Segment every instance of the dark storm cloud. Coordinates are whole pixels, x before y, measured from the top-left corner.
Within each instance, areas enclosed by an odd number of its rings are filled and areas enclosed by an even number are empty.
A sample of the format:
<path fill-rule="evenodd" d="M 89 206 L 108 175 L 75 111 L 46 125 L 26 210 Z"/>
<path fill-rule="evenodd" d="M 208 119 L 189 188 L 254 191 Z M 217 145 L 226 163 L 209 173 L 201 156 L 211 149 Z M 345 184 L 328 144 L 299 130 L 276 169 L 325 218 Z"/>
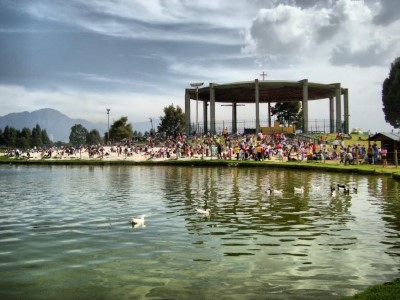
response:
<path fill-rule="evenodd" d="M 331 5 L 331 1 L 327 0 L 322 1 L 320 0 L 296 0 L 294 1 L 293 1 L 295 6 L 301 7 L 307 9 L 307 8 L 316 7 L 323 7 Z"/>
<path fill-rule="evenodd" d="M 375 15 L 373 20 L 375 24 L 380 25 L 386 25 L 390 24 L 395 21 L 399 20 L 400 16 L 400 1 L 398 0 L 383 0 L 378 3 L 380 4 L 381 8 L 378 13 L 378 14 Z"/>
<path fill-rule="evenodd" d="M 343 19 L 344 18 L 342 13 L 339 13 L 335 10 L 329 14 L 329 18 L 328 20 L 329 24 L 323 25 L 322 25 L 318 28 L 316 28 L 316 38 L 317 42 L 322 42 L 330 40 L 335 35 L 341 30 L 340 23 Z"/>
<path fill-rule="evenodd" d="M 53 18 L 37 18 L 37 7 L 29 7 L 28 2 L 19 2 L 18 6 L 11 2 L 3 2 L 0 6 L 0 44 L 0 83 L 7 84 L 15 84 L 27 87 L 53 88 L 62 85 L 91 89 L 116 89 L 123 90 L 146 89 L 145 81 L 162 82 L 168 82 L 180 79 L 181 75 L 170 73 L 170 64 L 204 60 L 208 56 L 221 57 L 221 52 L 228 56 L 239 52 L 239 47 L 232 45 L 214 44 L 205 38 L 204 42 L 188 41 L 161 40 L 134 38 L 110 35 L 58 21 Z M 184 34 L 196 36 L 206 36 L 212 31 L 215 36 L 221 35 L 229 36 L 233 39 L 239 39 L 239 33 L 234 30 L 227 30 L 210 26 L 193 23 L 183 26 L 172 24 L 147 23 L 137 20 L 131 20 L 118 16 L 111 16 L 99 11 L 91 11 L 83 5 L 75 6 L 69 2 L 56 2 L 65 8 L 64 14 L 77 15 L 85 15 L 85 22 L 90 23 L 111 20 L 125 28 L 131 27 L 156 32 L 173 32 L 177 35 Z M 44 1 L 37 1 L 43 5 L 52 3 Z M 43 12 L 50 7 L 39 7 Z M 229 59 L 222 63 L 230 64 Z"/>
<path fill-rule="evenodd" d="M 273 0 L 274 6 L 281 4 L 286 5 L 299 7 L 305 9 L 316 7 L 320 8 L 325 7 L 332 5 L 332 0 L 322 0 L 324 1 L 318 0 L 275 0 L 274 2 Z"/>
<path fill-rule="evenodd" d="M 387 53 L 381 49 L 378 45 L 372 45 L 365 50 L 359 51 L 352 51 L 348 48 L 344 46 L 338 47 L 334 49 L 331 56 L 330 61 L 333 65 L 339 66 L 344 65 L 351 65 L 361 67 L 368 67 L 376 65 L 377 66 L 382 65 L 382 58 L 387 56 Z"/>

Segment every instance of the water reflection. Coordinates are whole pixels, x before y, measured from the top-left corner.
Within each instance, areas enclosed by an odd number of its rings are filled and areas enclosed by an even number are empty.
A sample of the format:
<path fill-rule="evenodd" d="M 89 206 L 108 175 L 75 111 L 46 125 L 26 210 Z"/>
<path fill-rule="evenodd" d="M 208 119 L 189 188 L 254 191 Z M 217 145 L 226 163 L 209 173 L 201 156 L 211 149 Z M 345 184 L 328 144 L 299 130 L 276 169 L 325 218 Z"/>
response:
<path fill-rule="evenodd" d="M 14 167 L 2 166 L 0 174 L 0 201 L 3 213 L 0 217 L 0 272 L 9 274 L 0 285 L 0 296 L 7 299 L 13 291 L 21 290 L 19 296 L 28 296 L 46 288 L 50 297 L 57 296 L 55 287 L 64 282 L 63 288 L 79 298 L 143 298 L 147 297 L 180 299 L 229 298 L 253 299 L 263 297 L 278 299 L 302 298 L 305 294 L 307 299 L 336 299 L 374 283 L 391 280 L 397 276 L 400 263 L 400 226 L 399 183 L 387 177 L 381 177 L 254 168 L 126 167 Z M 358 193 L 331 195 L 330 186 L 339 183 L 358 186 Z M 146 226 L 132 227 L 129 221 L 132 216 L 139 217 L 146 214 Z M 268 195 L 264 192 L 269 187 L 283 190 L 282 196 Z M 304 194 L 294 193 L 294 187 L 304 186 Z M 199 213 L 198 209 L 210 209 L 210 215 Z M 99 280 L 104 288 L 97 289 Z"/>

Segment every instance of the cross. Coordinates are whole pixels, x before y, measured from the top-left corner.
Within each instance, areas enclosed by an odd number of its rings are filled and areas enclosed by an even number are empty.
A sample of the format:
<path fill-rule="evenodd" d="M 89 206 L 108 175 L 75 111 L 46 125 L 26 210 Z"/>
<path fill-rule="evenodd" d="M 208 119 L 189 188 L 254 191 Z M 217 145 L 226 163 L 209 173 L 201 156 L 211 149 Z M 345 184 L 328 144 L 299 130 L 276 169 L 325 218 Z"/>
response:
<path fill-rule="evenodd" d="M 262 79 L 264 82 L 266 75 L 267 77 L 267 73 L 264 73 L 264 70 L 262 74 L 259 75 L 262 76 L 263 79 Z"/>

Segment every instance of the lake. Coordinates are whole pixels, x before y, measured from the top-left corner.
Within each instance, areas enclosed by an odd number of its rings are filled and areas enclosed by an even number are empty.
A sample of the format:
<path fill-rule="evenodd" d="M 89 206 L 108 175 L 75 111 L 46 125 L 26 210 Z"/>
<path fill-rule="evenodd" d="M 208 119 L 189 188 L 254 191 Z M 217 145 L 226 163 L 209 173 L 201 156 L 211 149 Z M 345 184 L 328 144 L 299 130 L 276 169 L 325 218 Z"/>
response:
<path fill-rule="evenodd" d="M 399 277 L 400 255 L 400 183 L 386 177 L 263 168 L 222 167 L 218 168 L 155 166 L 26 166 L 0 165 L 0 271 L 2 275 L 0 290 L 0 299 L 283 299 L 337 299 L 363 290 L 370 285 L 393 280 Z M 357 193 L 330 195 L 330 185 L 340 183 L 357 187 Z M 133 227 L 130 222 L 131 216 L 138 217 L 145 214 L 145 225 Z M 282 190 L 282 195 L 269 195 L 265 193 L 268 187 Z M 209 216 L 196 212 L 198 208 L 211 210 Z M 294 187 L 304 186 L 304 193 L 294 193 Z"/>

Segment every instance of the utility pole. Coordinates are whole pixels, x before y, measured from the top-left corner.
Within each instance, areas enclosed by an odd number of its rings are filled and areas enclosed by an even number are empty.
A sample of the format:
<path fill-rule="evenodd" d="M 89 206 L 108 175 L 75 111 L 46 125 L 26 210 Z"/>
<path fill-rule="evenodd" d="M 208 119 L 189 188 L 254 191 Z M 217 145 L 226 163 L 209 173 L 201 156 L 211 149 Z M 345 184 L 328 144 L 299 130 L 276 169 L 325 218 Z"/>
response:
<path fill-rule="evenodd" d="M 107 131 L 108 135 L 108 143 L 110 139 L 110 137 L 109 133 L 110 135 L 109 130 L 109 115 L 110 109 L 107 109 L 108 121 L 108 133 Z"/>
<path fill-rule="evenodd" d="M 154 119 L 150 118 L 149 119 L 151 123 L 151 129 L 150 136 L 154 135 L 153 134 L 153 120 Z"/>

